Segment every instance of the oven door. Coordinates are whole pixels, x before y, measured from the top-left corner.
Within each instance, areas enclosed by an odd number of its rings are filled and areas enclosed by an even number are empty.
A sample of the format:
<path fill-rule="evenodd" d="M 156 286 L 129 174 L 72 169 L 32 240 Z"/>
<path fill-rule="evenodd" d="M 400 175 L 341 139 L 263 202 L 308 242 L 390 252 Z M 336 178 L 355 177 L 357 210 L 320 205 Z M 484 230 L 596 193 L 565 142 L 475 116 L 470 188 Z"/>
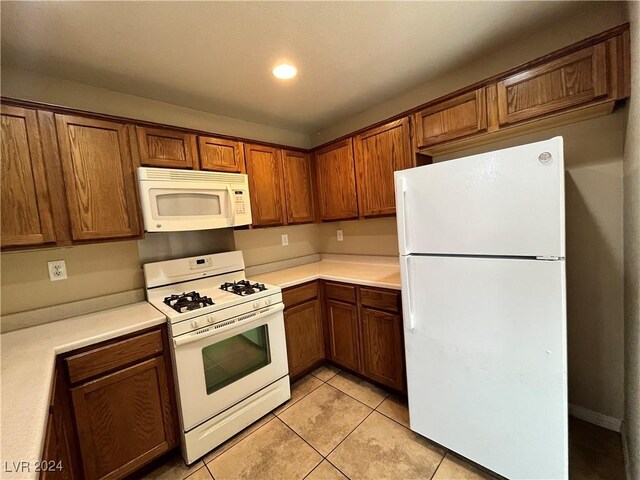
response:
<path fill-rule="evenodd" d="M 175 365 L 183 428 L 187 431 L 286 375 L 288 370 L 283 311 L 283 303 L 279 304 L 179 336 L 173 340 Z"/>

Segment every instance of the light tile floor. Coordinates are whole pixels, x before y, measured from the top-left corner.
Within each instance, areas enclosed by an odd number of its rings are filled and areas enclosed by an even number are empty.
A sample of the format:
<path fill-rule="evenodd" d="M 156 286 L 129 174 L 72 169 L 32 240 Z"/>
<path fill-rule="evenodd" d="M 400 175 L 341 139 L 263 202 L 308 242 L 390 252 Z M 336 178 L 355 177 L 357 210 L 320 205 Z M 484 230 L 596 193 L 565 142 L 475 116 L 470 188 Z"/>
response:
<path fill-rule="evenodd" d="M 496 480 L 492 475 L 408 429 L 408 411 L 404 400 L 327 364 L 292 385 L 292 397 L 288 402 L 238 434 L 191 466 L 186 467 L 177 454 L 144 478 L 151 479 L 226 480 L 245 479 L 253 480 L 288 479 L 323 480 L 368 479 Z M 579 420 L 570 419 L 570 480 L 624 480 L 620 435 Z"/>

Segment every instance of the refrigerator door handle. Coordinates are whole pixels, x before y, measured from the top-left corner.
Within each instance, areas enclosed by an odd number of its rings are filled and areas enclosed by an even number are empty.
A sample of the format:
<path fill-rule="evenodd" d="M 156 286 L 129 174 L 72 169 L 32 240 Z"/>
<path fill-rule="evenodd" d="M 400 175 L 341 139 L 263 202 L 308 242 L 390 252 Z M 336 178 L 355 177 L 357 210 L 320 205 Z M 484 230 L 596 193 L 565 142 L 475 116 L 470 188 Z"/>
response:
<path fill-rule="evenodd" d="M 399 234 L 400 254 L 403 255 L 410 253 L 408 246 L 408 237 L 406 215 L 407 204 L 406 199 L 408 191 L 408 188 L 406 179 L 402 177 L 398 177 L 399 193 L 399 200 L 397 208 L 397 219 L 399 227 Z"/>
<path fill-rule="evenodd" d="M 416 325 L 415 320 L 413 302 L 414 304 L 414 296 L 411 291 L 412 278 L 411 275 L 411 257 L 407 256 L 402 257 L 405 263 L 403 283 L 404 290 L 402 295 L 406 295 L 406 301 L 408 312 L 408 320 L 409 328 L 410 332 L 414 333 L 416 329 Z"/>

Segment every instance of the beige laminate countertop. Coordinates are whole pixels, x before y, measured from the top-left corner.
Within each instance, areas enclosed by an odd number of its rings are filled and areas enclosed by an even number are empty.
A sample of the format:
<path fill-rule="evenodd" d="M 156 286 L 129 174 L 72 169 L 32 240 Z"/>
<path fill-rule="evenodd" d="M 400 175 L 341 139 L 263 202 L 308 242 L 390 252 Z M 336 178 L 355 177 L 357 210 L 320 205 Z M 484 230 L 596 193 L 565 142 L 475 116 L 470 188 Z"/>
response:
<path fill-rule="evenodd" d="M 50 399 L 56 355 L 167 322 L 166 317 L 147 302 L 140 302 L 134 304 L 15 331 L 0 335 L 1 361 L 0 371 L 1 399 L 1 458 L 2 478 L 37 478 L 38 474 L 32 470 L 34 462 L 41 459 Z M 31 465 L 31 472 L 10 473 L 5 471 L 5 461 L 11 468 L 11 462 L 26 461 Z"/>
<path fill-rule="evenodd" d="M 321 261 L 261 274 L 249 275 L 251 280 L 277 285 L 284 288 L 319 279 L 336 281 L 383 288 L 395 289 L 399 290 L 401 287 L 399 263 L 397 258 L 379 259 L 375 257 L 360 259 L 349 256 L 332 255 L 322 259 Z"/>

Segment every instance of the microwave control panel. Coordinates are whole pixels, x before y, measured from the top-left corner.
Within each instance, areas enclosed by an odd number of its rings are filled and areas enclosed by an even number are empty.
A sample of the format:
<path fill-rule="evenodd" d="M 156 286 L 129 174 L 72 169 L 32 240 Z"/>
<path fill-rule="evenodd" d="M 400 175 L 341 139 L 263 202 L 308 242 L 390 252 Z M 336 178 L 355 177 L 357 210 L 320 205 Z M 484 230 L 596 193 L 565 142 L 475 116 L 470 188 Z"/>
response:
<path fill-rule="evenodd" d="M 247 196 L 245 191 L 239 190 L 235 190 L 234 193 L 235 215 L 247 215 L 247 202 L 246 200 Z"/>

